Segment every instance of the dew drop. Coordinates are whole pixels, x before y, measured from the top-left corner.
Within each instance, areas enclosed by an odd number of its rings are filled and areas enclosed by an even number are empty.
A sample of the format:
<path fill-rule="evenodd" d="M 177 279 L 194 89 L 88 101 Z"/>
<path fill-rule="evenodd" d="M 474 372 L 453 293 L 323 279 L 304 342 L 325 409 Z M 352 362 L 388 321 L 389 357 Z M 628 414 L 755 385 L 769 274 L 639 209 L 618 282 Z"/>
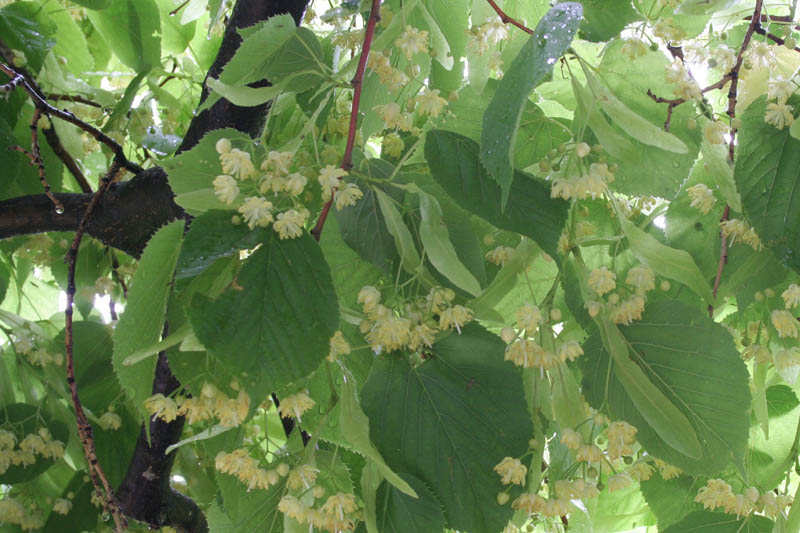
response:
<path fill-rule="evenodd" d="M 63 206 L 59 206 L 61 205 L 55 207 L 55 210 L 58 215 L 63 214 L 65 210 L 64 210 Z"/>

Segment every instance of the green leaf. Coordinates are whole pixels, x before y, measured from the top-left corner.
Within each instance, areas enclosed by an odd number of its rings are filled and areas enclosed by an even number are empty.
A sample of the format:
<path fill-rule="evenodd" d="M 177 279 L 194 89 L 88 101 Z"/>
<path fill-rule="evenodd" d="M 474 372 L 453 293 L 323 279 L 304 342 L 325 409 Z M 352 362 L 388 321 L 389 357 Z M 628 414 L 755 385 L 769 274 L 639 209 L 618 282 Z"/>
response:
<path fill-rule="evenodd" d="M 701 143 L 700 147 L 705 168 L 717 186 L 720 193 L 731 208 L 737 212 L 742 212 L 742 207 L 741 200 L 734 181 L 733 174 L 733 169 L 729 161 L 726 147 L 723 145 L 712 145 L 704 138 Z"/>
<path fill-rule="evenodd" d="M 633 8 L 630 0 L 582 0 L 584 15 L 580 28 L 580 36 L 587 40 L 595 42 L 607 41 L 617 36 L 624 27 L 631 22 L 642 18 Z"/>
<path fill-rule="evenodd" d="M 416 498 L 412 498 L 399 491 L 385 481 L 379 487 L 376 495 L 377 509 L 376 508 L 378 530 L 384 533 L 441 533 L 444 528 L 445 522 L 441 507 L 436 497 L 425 485 L 421 480 L 408 474 L 403 474 L 403 478 L 413 487 L 420 496 Z"/>
<path fill-rule="evenodd" d="M 800 194 L 796 194 L 800 180 L 800 141 L 791 136 L 788 130 L 779 130 L 764 121 L 766 98 L 762 96 L 748 107 L 742 115 L 734 176 L 737 187 L 741 195 L 744 212 L 765 246 L 771 249 L 781 261 L 800 272 L 800 226 L 797 222 L 800 218 Z M 800 98 L 794 97 L 788 103 L 797 106 Z"/>
<path fill-rule="evenodd" d="M 418 494 L 407 481 L 397 474 L 388 466 L 379 452 L 369 438 L 369 420 L 357 400 L 355 387 L 351 379 L 343 382 L 340 392 L 340 411 L 339 422 L 342 431 L 355 450 L 364 455 L 384 478 L 400 492 L 413 498 L 417 498 Z"/>
<path fill-rule="evenodd" d="M 109 327 L 101 323 L 85 321 L 74 321 L 73 326 L 73 352 L 75 360 L 75 375 L 82 405 L 96 413 L 101 414 L 119 397 L 120 387 L 114 376 L 112 366 L 113 341 L 111 335 L 112 331 Z M 53 339 L 53 344 L 57 351 L 63 353 L 64 347 L 64 329 Z"/>
<path fill-rule="evenodd" d="M 195 25 L 194 21 L 186 23 L 174 15 L 170 15 L 170 12 L 176 8 L 175 3 L 171 0 L 157 0 L 159 8 L 163 34 L 162 37 L 162 47 L 166 53 L 178 54 L 186 50 L 195 34 Z"/>
<path fill-rule="evenodd" d="M 650 508 L 657 518 L 659 529 L 663 531 L 671 525 L 677 522 L 690 513 L 702 510 L 703 505 L 693 500 L 699 489 L 705 483 L 696 478 L 683 475 L 666 481 L 659 474 L 654 474 L 649 480 L 640 482 L 641 492 Z"/>
<path fill-rule="evenodd" d="M 225 513 L 230 520 L 227 524 L 231 532 L 252 531 L 262 533 L 282 533 L 284 516 L 278 509 L 278 503 L 287 491 L 285 478 L 281 478 L 278 484 L 271 486 L 268 491 L 258 490 L 248 491 L 247 486 L 233 476 L 227 474 L 217 473 L 217 481 L 222 499 L 222 505 Z"/>
<path fill-rule="evenodd" d="M 406 272 L 413 275 L 419 275 L 430 285 L 436 284 L 425 270 L 410 231 L 403 220 L 402 216 L 394 204 L 393 200 L 385 193 L 379 189 L 375 189 L 375 193 L 389 233 L 393 236 L 396 248 L 399 253 L 401 264 Z"/>
<path fill-rule="evenodd" d="M 15 403 L 0 407 L 0 427 L 15 434 L 17 443 L 23 440 L 25 436 L 36 433 L 41 428 L 48 429 L 53 439 L 60 441 L 66 446 L 69 441 L 70 434 L 67 426 L 58 420 L 52 420 L 50 416 L 43 411 L 40 406 L 21 403 Z M 7 485 L 25 482 L 35 478 L 54 465 L 55 460 L 36 456 L 36 462 L 31 465 L 10 465 L 0 477 L 0 483 Z"/>
<path fill-rule="evenodd" d="M 685 0 L 676 8 L 675 13 L 686 15 L 699 15 L 712 14 L 726 9 L 737 3 L 737 0 Z"/>
<path fill-rule="evenodd" d="M 193 219 L 189 230 L 186 235 L 177 264 L 176 279 L 194 277 L 204 270 L 218 259 L 232 255 L 243 249 L 252 249 L 270 234 L 271 230 L 260 228 L 251 231 L 246 224 L 232 225 L 230 211 L 212 210 L 204 213 Z"/>
<path fill-rule="evenodd" d="M 603 317 L 598 323 L 603 343 L 610 353 L 614 364 L 613 371 L 632 402 L 655 432 L 668 446 L 693 459 L 701 459 L 702 449 L 696 433 L 688 419 L 675 405 L 651 380 L 632 358 L 627 342 L 617 326 L 611 323 L 607 317 Z"/>
<path fill-rule="evenodd" d="M 57 42 L 49 37 L 54 34 L 56 29 L 51 20 L 44 22 L 50 18 L 40 13 L 41 7 L 33 2 L 14 2 L 0 9 L 0 33 L 6 46 L 24 52 L 28 63 L 27 68 L 36 73 L 41 69 L 46 55 Z"/>
<path fill-rule="evenodd" d="M 510 518 L 511 509 L 496 505 L 496 494 L 506 488 L 492 468 L 506 456 L 519 457 L 526 449 L 533 430 L 525 402 L 521 377 L 515 366 L 503 361 L 505 343 L 476 324 L 467 324 L 460 335 L 452 334 L 432 346 L 433 357 L 414 369 L 403 358 L 378 358 L 362 391 L 362 406 L 370 420 L 370 437 L 394 471 L 407 472 L 425 482 L 440 499 L 449 528 L 469 531 L 499 531 Z M 512 495 L 519 490 L 511 488 Z"/>
<path fill-rule="evenodd" d="M 237 373 L 253 399 L 265 397 L 280 387 L 310 374 L 329 353 L 329 341 L 339 324 L 339 311 L 330 273 L 318 244 L 308 235 L 288 240 L 279 240 L 276 232 L 271 232 L 262 244 L 245 262 L 234 285 L 214 301 L 197 294 L 187 314 L 197 337 L 213 356 Z"/>
<path fill-rule="evenodd" d="M 207 86 L 212 90 L 235 105 L 244 107 L 257 106 L 273 99 L 285 90 L 279 85 L 254 88 L 246 85 L 229 85 L 216 79 L 209 77 L 206 81 Z"/>
<path fill-rule="evenodd" d="M 794 138 L 800 140 L 800 122 L 796 121 L 794 121 L 790 127 L 789 130 L 790 135 Z"/>
<path fill-rule="evenodd" d="M 419 192 L 421 219 L 419 230 L 421 240 L 428 258 L 437 270 L 447 277 L 451 282 L 475 296 L 481 294 L 481 287 L 477 280 L 458 258 L 456 251 L 450 239 L 448 231 L 443 219 L 443 214 L 436 198 L 423 192 Z"/>
<path fill-rule="evenodd" d="M 504 213 L 501 209 L 501 190 L 488 175 L 479 159 L 479 146 L 473 141 L 456 133 L 439 130 L 433 130 L 427 134 L 425 145 L 425 155 L 433 177 L 461 207 L 483 218 L 499 228 L 517 232 L 530 237 L 550 255 L 558 261 L 557 243 L 567 216 L 568 203 L 559 199 L 551 199 L 548 185 L 517 171 L 510 189 L 509 204 Z"/>
<path fill-rule="evenodd" d="M 718 512 L 706 511 L 698 511 L 688 515 L 682 520 L 663 530 L 664 533 L 772 533 L 775 523 L 766 517 L 754 515 L 743 518 L 738 518 L 732 515 Z"/>
<path fill-rule="evenodd" d="M 92 23 L 112 50 L 123 63 L 138 73 L 145 72 L 159 66 L 161 62 L 161 28 L 159 10 L 154 0 L 115 0 L 106 8 L 100 11 L 89 11 L 88 16 Z"/>
<path fill-rule="evenodd" d="M 747 439 L 749 424 L 746 413 L 751 405 L 747 370 L 727 330 L 708 318 L 707 314 L 678 301 L 649 302 L 641 320 L 619 328 L 632 360 L 650 381 L 687 417 L 702 443 L 702 458 L 695 459 L 680 453 L 665 443 L 660 435 L 648 424 L 647 419 L 620 381 L 611 358 L 601 344 L 599 335 L 595 334 L 584 345 L 585 356 L 579 360 L 583 374 L 583 391 L 589 404 L 598 409 L 606 404 L 615 417 L 622 418 L 638 428 L 637 438 L 650 453 L 690 473 L 714 475 L 731 463 L 741 466 Z"/>
<path fill-rule="evenodd" d="M 119 382 L 144 418 L 143 401 L 152 395 L 152 382 L 156 364 L 155 357 L 133 366 L 124 366 L 125 359 L 140 348 L 150 345 L 159 339 L 163 331 L 166 306 L 169 295 L 169 289 L 180 250 L 184 226 L 184 221 L 175 221 L 163 227 L 151 238 L 142 255 L 139 265 L 130 285 L 125 311 L 120 318 L 114 332 L 113 366 Z"/>
<path fill-rule="evenodd" d="M 686 251 L 674 249 L 659 242 L 655 237 L 640 229 L 624 217 L 620 217 L 620 225 L 629 242 L 631 250 L 636 258 L 658 275 L 683 283 L 701 297 L 710 305 L 714 305 L 715 300 L 710 286 L 692 258 Z"/>
<path fill-rule="evenodd" d="M 556 61 L 568 49 L 582 17 L 582 7 L 579 3 L 565 2 L 555 6 L 542 18 L 533 34 L 505 73 L 490 104 L 483 115 L 480 158 L 491 176 L 501 188 L 501 211 L 505 210 L 514 177 L 513 160 L 513 149 L 522 111 L 530 93 L 551 72 Z"/>
<path fill-rule="evenodd" d="M 99 10 L 104 9 L 111 5 L 113 0 L 73 0 L 76 4 L 95 10 Z"/>
<path fill-rule="evenodd" d="M 672 152 L 680 154 L 688 154 L 688 149 L 684 142 L 673 135 L 656 126 L 630 109 L 622 102 L 602 83 L 595 77 L 591 70 L 585 63 L 580 62 L 586 76 L 588 85 L 595 99 L 613 122 L 629 135 L 645 144 L 653 146 Z"/>

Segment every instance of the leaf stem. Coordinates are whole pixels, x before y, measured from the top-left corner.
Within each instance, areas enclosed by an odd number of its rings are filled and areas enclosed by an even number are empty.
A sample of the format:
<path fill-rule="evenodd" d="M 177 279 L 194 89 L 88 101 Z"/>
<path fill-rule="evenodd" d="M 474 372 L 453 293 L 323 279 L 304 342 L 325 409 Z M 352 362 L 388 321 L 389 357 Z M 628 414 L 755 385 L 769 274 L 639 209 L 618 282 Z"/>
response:
<path fill-rule="evenodd" d="M 354 77 L 351 82 L 354 91 L 353 96 L 348 134 L 343 160 L 339 167 L 348 172 L 352 167 L 352 153 L 354 146 L 359 113 L 359 108 L 365 70 L 377 23 L 380 19 L 380 6 L 381 0 L 372 0 L 372 5 L 364 37 L 361 54 Z M 335 196 L 335 188 L 331 192 L 331 198 L 325 203 L 311 234 L 318 243 Z"/>
<path fill-rule="evenodd" d="M 494 0 L 487 0 L 487 1 L 497 14 L 500 18 L 503 23 L 507 24 L 511 24 L 524 31 L 529 34 L 535 33 L 529 28 L 522 23 L 506 14 L 496 3 Z"/>

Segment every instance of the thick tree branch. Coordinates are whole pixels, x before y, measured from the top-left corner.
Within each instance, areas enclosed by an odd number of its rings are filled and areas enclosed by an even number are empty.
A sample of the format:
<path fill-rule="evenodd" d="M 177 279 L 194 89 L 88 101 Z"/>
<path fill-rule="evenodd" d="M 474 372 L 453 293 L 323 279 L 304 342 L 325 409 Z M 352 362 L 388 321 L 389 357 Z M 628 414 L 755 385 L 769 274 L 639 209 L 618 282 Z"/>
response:
<path fill-rule="evenodd" d="M 86 233 L 107 245 L 138 257 L 155 231 L 170 221 L 186 217 L 185 211 L 173 202 L 174 195 L 168 185 L 166 173 L 159 167 L 154 167 L 141 173 L 130 181 L 112 184 L 96 208 L 88 223 Z M 55 197 L 64 205 L 64 214 L 58 214 L 45 194 L 14 198 L 0 202 L 0 238 L 51 231 L 75 231 L 82 216 L 93 194 L 56 193 Z"/>

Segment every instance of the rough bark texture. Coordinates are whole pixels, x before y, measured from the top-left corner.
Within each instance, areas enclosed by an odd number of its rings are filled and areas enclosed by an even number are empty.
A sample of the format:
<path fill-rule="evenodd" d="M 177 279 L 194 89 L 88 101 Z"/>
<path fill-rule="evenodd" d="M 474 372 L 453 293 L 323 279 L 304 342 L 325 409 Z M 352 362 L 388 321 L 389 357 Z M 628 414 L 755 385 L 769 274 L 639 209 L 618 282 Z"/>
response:
<path fill-rule="evenodd" d="M 185 211 L 173 202 L 174 195 L 167 182 L 167 176 L 160 167 L 154 167 L 139 174 L 130 181 L 112 184 L 109 190 L 103 197 L 88 222 L 87 233 L 101 242 L 135 257 L 139 257 L 150 237 L 162 226 L 171 221 L 186 217 Z M 57 193 L 55 197 L 61 201 L 65 209 L 63 214 L 57 214 L 52 203 L 44 194 L 14 198 L 0 202 L 0 239 L 16 235 L 52 231 L 74 231 L 93 194 Z"/>

